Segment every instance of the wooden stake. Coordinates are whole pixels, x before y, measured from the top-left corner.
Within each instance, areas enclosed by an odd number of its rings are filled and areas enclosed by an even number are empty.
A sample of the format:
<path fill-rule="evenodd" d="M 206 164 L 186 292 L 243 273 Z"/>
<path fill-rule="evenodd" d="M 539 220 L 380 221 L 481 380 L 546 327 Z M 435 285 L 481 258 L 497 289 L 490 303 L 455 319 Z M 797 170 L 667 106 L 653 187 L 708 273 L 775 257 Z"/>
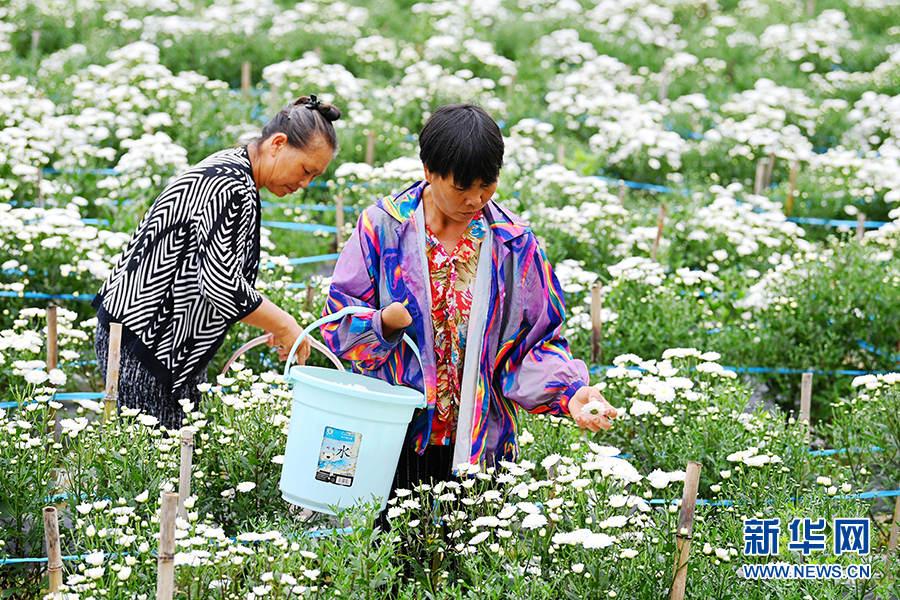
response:
<path fill-rule="evenodd" d="M 816 11 L 816 4 L 815 0 L 807 0 L 805 9 L 807 16 L 813 16 Z"/>
<path fill-rule="evenodd" d="M 32 37 L 31 44 L 31 55 L 34 60 L 37 60 L 37 54 L 40 48 L 40 42 L 42 35 L 41 29 L 32 30 L 31 37 Z"/>
<path fill-rule="evenodd" d="M 668 68 L 664 67 L 660 73 L 661 79 L 658 91 L 658 101 L 660 104 L 666 99 L 668 94 L 669 80 L 669 72 Z"/>
<path fill-rule="evenodd" d="M 670 600 L 684 600 L 687 576 L 687 566 L 692 536 L 692 531 L 698 491 L 701 463 L 694 461 L 688 461 L 687 465 L 681 510 L 679 528 L 676 534 L 676 562 L 674 574 L 675 577 L 670 596 Z"/>
<path fill-rule="evenodd" d="M 178 498 L 177 516 L 187 521 L 187 512 L 184 504 L 186 500 L 190 495 L 192 470 L 192 463 L 194 442 L 193 431 L 187 429 L 183 429 L 181 435 L 181 459 Z"/>
<path fill-rule="evenodd" d="M 591 355 L 592 365 L 600 364 L 602 360 L 602 304 L 601 283 L 596 283 L 591 289 L 591 320 L 592 324 L 591 347 Z"/>
<path fill-rule="evenodd" d="M 110 417 L 116 413 L 116 407 L 118 395 L 118 384 L 120 360 L 120 355 L 122 331 L 122 324 L 118 323 L 110 323 L 110 340 L 108 354 L 106 388 L 106 394 L 104 400 L 104 406 L 103 419 L 105 423 Z"/>
<path fill-rule="evenodd" d="M 170 492 L 161 493 L 162 503 L 160 515 L 160 532 L 158 558 L 157 600 L 172 600 L 174 592 L 174 569 L 176 516 L 178 500 L 178 494 Z"/>
<path fill-rule="evenodd" d="M 43 169 L 39 163 L 37 170 L 37 203 L 39 207 L 43 208 L 45 205 L 45 201 L 43 193 Z"/>
<path fill-rule="evenodd" d="M 343 239 L 344 217 L 345 219 L 344 208 L 343 193 L 342 191 L 337 194 L 335 199 L 336 205 L 336 225 L 337 229 L 336 236 L 336 249 L 339 253 L 343 245 Z"/>
<path fill-rule="evenodd" d="M 281 110 L 283 102 L 281 98 L 278 85 L 273 83 L 274 84 L 270 84 L 270 110 L 273 116 Z"/>
<path fill-rule="evenodd" d="M 510 80 L 507 86 L 507 96 L 510 97 L 515 93 L 515 87 L 517 79 L 517 74 L 510 75 Z"/>
<path fill-rule="evenodd" d="M 365 156 L 365 161 L 368 165 L 373 166 L 374 164 L 375 140 L 375 131 L 369 131 L 367 137 L 367 142 Z"/>
<path fill-rule="evenodd" d="M 63 565 L 61 551 L 58 522 L 58 514 L 57 509 L 53 506 L 48 506 L 43 509 L 43 518 L 46 548 L 47 548 L 49 581 L 50 592 L 54 594 L 59 593 L 63 581 L 62 576 Z"/>
<path fill-rule="evenodd" d="M 861 240 L 864 238 L 865 232 L 866 215 L 862 213 L 857 213 L 857 220 L 856 239 Z"/>
<path fill-rule="evenodd" d="M 619 180 L 618 185 L 618 198 L 619 204 L 624 206 L 624 202 L 626 191 L 626 186 L 624 180 Z"/>
<path fill-rule="evenodd" d="M 58 367 L 58 331 L 57 306 L 49 306 L 46 311 L 48 327 L 47 348 L 47 372 Z"/>
<path fill-rule="evenodd" d="M 889 553 L 896 553 L 898 549 L 898 541 L 900 541 L 900 496 L 898 496 L 896 501 L 891 530 L 889 545 Z"/>
<path fill-rule="evenodd" d="M 811 417 L 811 394 L 813 373 L 802 373 L 801 386 L 801 401 L 800 418 L 801 422 L 806 421 L 807 429 L 805 439 L 808 444 L 811 437 L 811 429 L 810 425 Z"/>
<path fill-rule="evenodd" d="M 564 143 L 559 143 L 557 150 L 557 157 L 556 162 L 560 165 L 565 165 L 566 151 L 566 147 Z"/>
<path fill-rule="evenodd" d="M 764 178 L 765 174 L 766 164 L 764 160 L 760 159 L 757 163 L 756 173 L 754 185 L 754 195 L 761 195 L 763 191 Z"/>
<path fill-rule="evenodd" d="M 306 285 L 306 295 L 307 311 L 312 312 L 313 305 L 316 288 L 312 284 L 308 283 Z"/>
<path fill-rule="evenodd" d="M 769 156 L 766 172 L 764 188 L 767 189 L 771 186 L 773 175 L 775 163 L 777 158 L 774 152 Z"/>
<path fill-rule="evenodd" d="M 662 237 L 665 224 L 666 210 L 666 206 L 661 204 L 659 211 L 657 223 L 657 234 L 651 249 L 651 258 L 653 261 L 657 261 L 658 247 Z"/>
<path fill-rule="evenodd" d="M 785 215 L 790 216 L 792 212 L 797 178 L 799 171 L 799 158 L 793 161 L 789 179 L 789 187 L 787 197 L 785 204 Z"/>
<path fill-rule="evenodd" d="M 241 76 L 241 91 L 245 98 L 249 98 L 252 84 L 252 66 L 250 61 L 245 61 L 242 63 Z"/>

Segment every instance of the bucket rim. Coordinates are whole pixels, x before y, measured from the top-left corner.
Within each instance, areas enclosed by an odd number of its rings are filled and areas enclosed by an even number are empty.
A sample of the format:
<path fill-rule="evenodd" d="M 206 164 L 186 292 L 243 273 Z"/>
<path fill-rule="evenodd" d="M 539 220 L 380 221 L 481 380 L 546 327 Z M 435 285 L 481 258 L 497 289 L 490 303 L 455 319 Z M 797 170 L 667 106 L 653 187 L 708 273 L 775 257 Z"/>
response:
<path fill-rule="evenodd" d="M 368 377 L 359 373 L 345 372 L 344 373 L 378 381 L 395 388 L 400 388 L 418 396 L 416 398 L 404 397 L 367 389 L 365 393 L 366 398 L 381 402 L 417 408 L 425 408 L 425 393 L 411 387 L 394 385 L 380 379 Z M 307 365 L 296 365 L 291 367 L 285 381 L 294 384 L 301 382 L 346 395 L 350 393 L 347 387 L 330 381 L 317 378 L 305 371 L 313 370 L 331 372 L 338 372 L 332 369 Z"/>

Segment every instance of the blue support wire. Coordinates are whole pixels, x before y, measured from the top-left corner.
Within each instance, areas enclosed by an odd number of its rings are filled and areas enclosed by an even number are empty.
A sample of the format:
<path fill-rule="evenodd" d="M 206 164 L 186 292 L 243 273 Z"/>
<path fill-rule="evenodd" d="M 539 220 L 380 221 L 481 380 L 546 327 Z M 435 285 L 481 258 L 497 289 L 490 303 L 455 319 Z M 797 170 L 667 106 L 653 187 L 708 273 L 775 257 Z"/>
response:
<path fill-rule="evenodd" d="M 849 227 L 854 228 L 858 226 L 858 222 L 849 220 L 826 219 L 806 217 L 787 217 L 786 220 L 790 222 L 813 225 L 817 225 L 829 227 Z M 888 224 L 890 222 L 868 221 L 864 222 L 864 228 L 876 229 Z"/>
<path fill-rule="evenodd" d="M 337 227 L 335 226 L 320 225 L 305 223 L 298 223 L 271 221 L 262 221 L 261 224 L 264 227 L 276 229 L 280 229 L 313 232 L 337 233 Z"/>

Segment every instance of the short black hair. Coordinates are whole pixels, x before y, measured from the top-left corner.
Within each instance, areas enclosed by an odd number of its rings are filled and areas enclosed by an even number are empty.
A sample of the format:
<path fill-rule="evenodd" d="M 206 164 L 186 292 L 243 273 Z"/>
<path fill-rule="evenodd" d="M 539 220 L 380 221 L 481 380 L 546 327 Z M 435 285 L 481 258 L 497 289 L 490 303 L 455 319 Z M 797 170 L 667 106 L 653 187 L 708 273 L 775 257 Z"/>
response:
<path fill-rule="evenodd" d="M 470 103 L 440 106 L 427 121 L 419 136 L 420 158 L 427 169 L 443 178 L 452 176 L 456 184 L 468 189 L 477 179 L 486 184 L 492 184 L 497 181 L 503 160 L 504 148 L 503 138 L 499 127 L 483 109 Z"/>

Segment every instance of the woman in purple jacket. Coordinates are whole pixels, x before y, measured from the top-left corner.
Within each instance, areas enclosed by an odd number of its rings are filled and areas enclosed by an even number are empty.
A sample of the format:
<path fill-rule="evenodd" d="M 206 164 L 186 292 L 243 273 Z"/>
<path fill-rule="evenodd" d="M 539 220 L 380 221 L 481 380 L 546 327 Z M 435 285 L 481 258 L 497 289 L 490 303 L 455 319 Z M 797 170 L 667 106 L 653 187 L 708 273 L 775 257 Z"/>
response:
<path fill-rule="evenodd" d="M 365 210 L 337 262 L 325 310 L 327 315 L 351 305 L 375 308 L 375 313 L 349 315 L 322 327 L 324 338 L 334 352 L 352 361 L 357 372 L 424 391 L 429 406 L 413 415 L 394 480 L 394 489 L 408 489 L 423 481 L 448 481 L 462 464 L 491 466 L 500 460 L 517 461 L 516 406 L 533 413 L 571 415 L 579 426 L 595 431 L 611 427 L 608 418 L 582 416 L 582 408 L 593 399 L 604 404 L 611 419 L 617 413 L 589 383 L 586 363 L 573 358 L 561 333 L 565 310 L 560 286 L 533 232 L 516 216 L 491 199 L 497 188 L 504 147 L 500 129 L 486 112 L 474 105 L 448 105 L 436 110 L 420 134 L 420 153 L 426 178 L 395 196 L 387 196 Z M 422 365 L 400 340 L 404 331 L 417 341 Z"/>

